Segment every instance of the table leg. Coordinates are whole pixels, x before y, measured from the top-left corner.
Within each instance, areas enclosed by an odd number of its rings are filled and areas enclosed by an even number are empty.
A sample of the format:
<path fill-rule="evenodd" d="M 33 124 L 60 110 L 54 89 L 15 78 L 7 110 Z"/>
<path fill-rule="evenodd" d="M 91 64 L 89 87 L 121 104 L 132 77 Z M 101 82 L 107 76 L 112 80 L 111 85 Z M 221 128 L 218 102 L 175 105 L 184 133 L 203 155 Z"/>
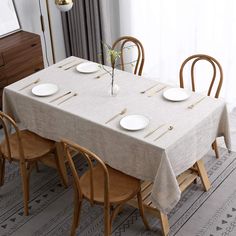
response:
<path fill-rule="evenodd" d="M 187 170 L 177 177 L 177 179 L 181 192 L 182 192 L 188 187 L 200 176 L 201 179 L 205 189 L 205 191 L 208 191 L 211 186 L 204 164 L 202 160 L 200 160 L 195 163 L 194 167 Z M 149 181 L 145 181 L 142 183 L 141 190 L 144 209 L 144 213 L 149 213 L 156 217 L 160 220 L 162 228 L 163 235 L 166 236 L 169 234 L 170 228 L 168 219 L 167 215 L 159 211 L 152 202 L 150 198 L 153 185 L 153 183 Z M 131 205 L 134 207 L 138 208 L 137 198 L 134 198 L 127 203 Z"/>
<path fill-rule="evenodd" d="M 198 169 L 200 178 L 201 178 L 203 184 L 206 192 L 207 191 L 210 189 L 211 185 L 211 184 L 208 177 L 204 164 L 203 160 L 200 160 L 196 162 L 196 165 Z"/>
<path fill-rule="evenodd" d="M 153 184 L 152 182 L 148 181 L 144 181 L 142 184 L 141 188 L 142 200 L 143 200 L 144 214 L 148 213 L 159 219 L 162 227 L 162 230 L 163 236 L 168 236 L 169 234 L 170 229 L 167 215 L 166 215 L 158 210 L 152 203 L 151 198 L 150 200 L 151 191 Z M 128 202 L 128 204 L 136 208 L 138 208 L 138 204 L 137 199 L 136 197 Z"/>

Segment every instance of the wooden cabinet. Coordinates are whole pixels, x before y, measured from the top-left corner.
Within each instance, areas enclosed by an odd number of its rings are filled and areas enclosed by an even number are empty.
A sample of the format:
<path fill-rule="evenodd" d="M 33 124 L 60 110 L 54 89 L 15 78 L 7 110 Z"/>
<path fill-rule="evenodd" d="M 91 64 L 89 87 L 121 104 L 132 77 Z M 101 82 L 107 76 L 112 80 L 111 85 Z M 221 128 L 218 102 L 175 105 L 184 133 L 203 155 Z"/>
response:
<path fill-rule="evenodd" d="M 40 36 L 39 35 L 23 31 L 21 31 L 0 39 L 0 110 L 2 107 L 2 92 L 4 87 L 36 72 L 44 68 L 43 61 L 42 49 L 41 45 Z"/>

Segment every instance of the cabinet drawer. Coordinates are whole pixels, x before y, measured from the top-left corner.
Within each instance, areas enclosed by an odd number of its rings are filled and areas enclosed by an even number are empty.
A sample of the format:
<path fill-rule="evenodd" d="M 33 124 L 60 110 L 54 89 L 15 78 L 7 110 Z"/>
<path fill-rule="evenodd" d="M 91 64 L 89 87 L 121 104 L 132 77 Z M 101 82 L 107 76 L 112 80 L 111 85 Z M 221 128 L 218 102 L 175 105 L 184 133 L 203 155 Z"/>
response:
<path fill-rule="evenodd" d="M 4 65 L 4 61 L 1 53 L 0 54 L 0 67 Z"/>
<path fill-rule="evenodd" d="M 0 110 L 2 110 L 2 101 L 3 89 L 0 89 Z"/>
<path fill-rule="evenodd" d="M 6 75 L 5 77 L 5 71 L 4 67 L 0 67 L 0 81 L 5 79 Z"/>
<path fill-rule="evenodd" d="M 29 71 L 29 67 L 32 71 L 32 73 L 36 72 L 41 69 L 43 68 L 43 64 L 41 58 L 42 57 L 34 57 L 29 59 L 29 58 L 23 62 L 21 60 L 16 62 L 15 63 L 11 65 L 7 65 L 5 70 L 5 74 L 7 78 L 15 76 L 18 78 L 19 78 L 18 75 L 23 75 L 25 70 Z M 25 76 L 21 77 L 22 78 Z"/>
<path fill-rule="evenodd" d="M 12 67 L 13 65 L 16 66 L 20 66 L 28 61 L 36 60 L 41 59 L 42 55 L 42 50 L 40 45 L 36 45 L 36 46 L 32 48 L 28 48 L 23 51 L 20 52 L 16 55 L 12 56 L 11 60 L 6 63 L 5 56 L 4 59 L 5 63 L 5 67 Z"/>
<path fill-rule="evenodd" d="M 3 78 L 5 79 L 0 80 L 0 89 L 3 89 L 6 85 L 7 87 L 7 78 Z"/>
<path fill-rule="evenodd" d="M 4 59 L 5 64 L 11 63 L 17 58 L 23 56 L 27 54 L 31 54 L 32 56 L 32 51 L 33 53 L 34 49 L 39 49 L 39 47 L 42 54 L 41 44 L 39 38 L 35 37 L 36 38 L 31 38 L 31 39 L 26 41 L 25 43 L 12 48 L 2 53 L 2 55 Z"/>
<path fill-rule="evenodd" d="M 31 63 L 26 65 L 28 66 L 26 67 L 21 71 L 20 70 L 17 74 L 9 75 L 7 77 L 7 83 L 9 84 L 13 83 L 30 75 L 37 72 L 38 71 L 42 69 L 43 69 L 43 67 L 42 63 Z"/>

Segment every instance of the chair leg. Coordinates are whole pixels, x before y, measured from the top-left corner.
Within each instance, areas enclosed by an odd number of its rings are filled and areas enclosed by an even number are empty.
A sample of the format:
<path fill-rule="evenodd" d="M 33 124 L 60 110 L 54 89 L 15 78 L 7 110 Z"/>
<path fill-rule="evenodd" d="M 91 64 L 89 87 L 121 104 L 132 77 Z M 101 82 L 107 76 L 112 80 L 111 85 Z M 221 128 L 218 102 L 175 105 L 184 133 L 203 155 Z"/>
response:
<path fill-rule="evenodd" d="M 110 212 L 110 206 L 108 206 L 104 205 L 104 236 L 110 236 L 111 232 L 111 227 Z"/>
<path fill-rule="evenodd" d="M 137 194 L 137 197 L 139 209 L 141 217 L 146 228 L 146 229 L 150 230 L 150 228 L 147 220 L 144 214 L 144 209 L 142 199 L 141 192 L 140 190 Z"/>
<path fill-rule="evenodd" d="M 71 231 L 71 236 L 75 236 L 77 227 L 78 227 L 79 223 L 80 213 L 82 201 L 78 199 L 80 198 L 77 196 L 79 195 L 75 194 L 74 201 L 74 210 L 73 221 Z"/>
<path fill-rule="evenodd" d="M 20 169 L 22 181 L 23 194 L 24 204 L 24 212 L 26 216 L 29 214 L 28 206 L 29 196 L 29 177 L 27 173 L 27 171 L 26 164 L 24 162 L 20 162 Z"/>
<path fill-rule="evenodd" d="M 216 158 L 219 159 L 219 153 L 218 148 L 217 141 L 215 140 L 212 145 L 212 147 L 215 152 Z"/>
<path fill-rule="evenodd" d="M 120 212 L 123 208 L 123 204 L 119 204 L 121 205 L 117 205 L 116 207 L 111 206 L 111 209 L 112 213 L 110 217 L 110 229 L 112 229 L 112 223 L 115 218 L 116 217 L 119 212 L 120 214 Z"/>
<path fill-rule="evenodd" d="M 37 160 L 35 163 L 36 171 L 39 173 L 40 172 Z"/>
<path fill-rule="evenodd" d="M 4 183 L 5 168 L 5 159 L 4 158 L 0 158 L 0 185 L 1 187 Z"/>

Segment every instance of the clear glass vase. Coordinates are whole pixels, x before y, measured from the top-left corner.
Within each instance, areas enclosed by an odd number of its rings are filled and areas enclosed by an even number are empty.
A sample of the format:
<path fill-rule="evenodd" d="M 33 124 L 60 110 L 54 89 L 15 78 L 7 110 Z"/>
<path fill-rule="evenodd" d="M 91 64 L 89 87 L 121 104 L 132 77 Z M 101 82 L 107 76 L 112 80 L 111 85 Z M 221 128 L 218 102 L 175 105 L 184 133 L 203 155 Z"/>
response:
<path fill-rule="evenodd" d="M 110 96 L 114 97 L 118 95 L 116 94 L 118 94 L 120 89 L 118 85 L 114 83 L 112 83 L 114 84 L 110 86 L 109 91 L 108 91 Z"/>

